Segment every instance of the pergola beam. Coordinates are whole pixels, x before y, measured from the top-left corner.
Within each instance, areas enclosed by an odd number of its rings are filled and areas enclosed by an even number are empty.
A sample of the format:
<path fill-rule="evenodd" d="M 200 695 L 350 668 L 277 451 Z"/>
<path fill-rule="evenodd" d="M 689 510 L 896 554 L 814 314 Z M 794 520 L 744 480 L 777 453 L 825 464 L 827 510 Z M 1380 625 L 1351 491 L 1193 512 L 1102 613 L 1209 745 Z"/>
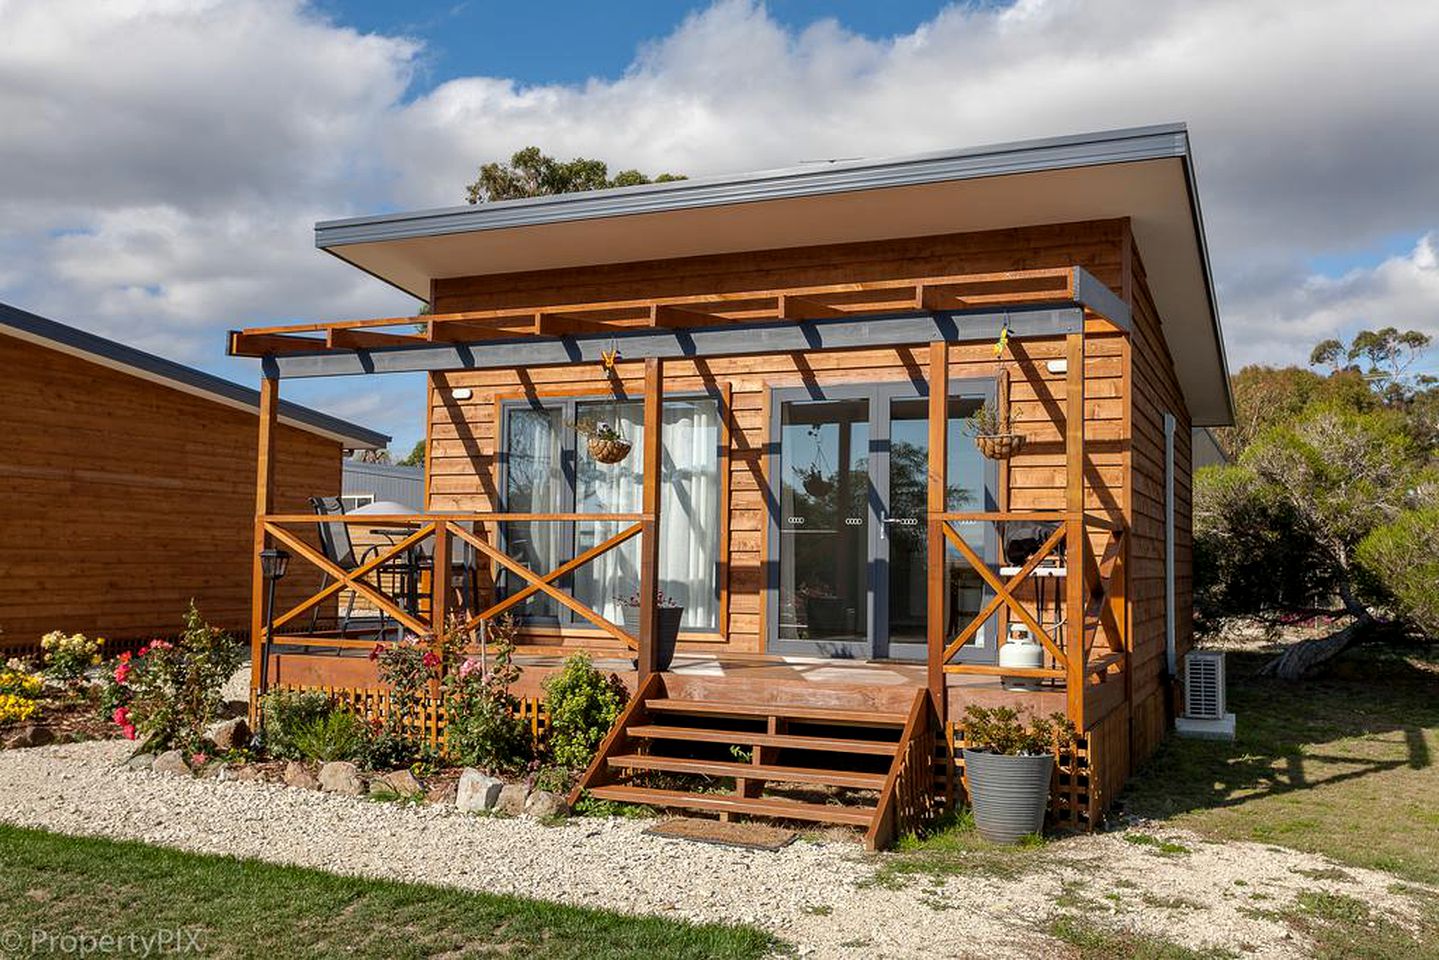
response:
<path fill-rule="evenodd" d="M 471 369 L 554 366 L 602 362 L 602 354 L 617 344 L 626 360 L 654 358 L 679 360 L 774 353 L 912 346 L 942 340 L 950 343 L 993 340 L 1005 325 L 1015 337 L 1061 336 L 1084 330 L 1084 310 L 1079 306 L 1067 306 L 985 311 L 952 311 L 881 316 L 857 316 L 797 322 L 732 323 L 719 327 L 684 330 L 626 327 L 600 333 L 548 338 L 506 338 L 478 342 L 394 347 L 343 353 L 284 354 L 263 358 L 264 369 L 272 375 L 287 378 Z"/>

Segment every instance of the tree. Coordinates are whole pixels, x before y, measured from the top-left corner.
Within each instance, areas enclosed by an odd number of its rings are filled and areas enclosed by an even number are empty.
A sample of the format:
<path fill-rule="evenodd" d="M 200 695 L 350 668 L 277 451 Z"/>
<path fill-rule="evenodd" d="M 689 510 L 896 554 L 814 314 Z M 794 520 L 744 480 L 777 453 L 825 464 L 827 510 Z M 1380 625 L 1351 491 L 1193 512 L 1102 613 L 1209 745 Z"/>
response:
<path fill-rule="evenodd" d="M 1355 620 L 1337 634 L 1297 644 L 1266 667 L 1265 672 L 1290 679 L 1298 678 L 1312 667 L 1340 653 L 1373 624 L 1373 614 L 1356 589 L 1356 548 L 1378 526 L 1392 521 L 1413 504 L 1422 463 L 1401 413 L 1386 407 L 1363 412 L 1334 401 L 1312 403 L 1295 422 L 1267 429 L 1247 450 L 1240 461 L 1287 503 L 1302 529 L 1314 539 L 1344 607 Z"/>
<path fill-rule="evenodd" d="M 408 466 L 417 466 L 424 467 L 426 460 L 426 441 L 422 439 L 417 441 L 408 454 L 402 459 L 398 461 L 399 465 Z"/>
<path fill-rule="evenodd" d="M 1439 637 L 1439 505 L 1403 511 L 1393 520 L 1374 529 L 1359 543 L 1356 553 L 1362 576 L 1361 582 L 1374 597 L 1430 637 Z M 1436 503 L 1437 489 L 1420 498 L 1421 502 Z"/>
<path fill-rule="evenodd" d="M 1327 339 L 1318 344 L 1311 353 L 1310 362 L 1311 366 L 1329 366 L 1332 372 L 1350 371 L 1359 374 L 1379 393 L 1391 402 L 1404 402 L 1439 382 L 1433 375 L 1412 372 L 1414 365 L 1433 342 L 1431 337 L 1417 330 L 1401 332 L 1394 327 L 1386 327 L 1376 331 L 1360 330 L 1347 346 L 1339 339 Z"/>
<path fill-rule="evenodd" d="M 654 182 L 667 182 L 687 179 L 681 174 L 662 173 L 652 179 L 636 169 L 623 170 L 609 178 L 607 164 L 602 161 L 580 157 L 560 162 L 534 146 L 528 146 L 514 153 L 508 162 L 490 162 L 481 166 L 476 180 L 467 186 L 467 200 L 470 204 L 638 185 Z"/>

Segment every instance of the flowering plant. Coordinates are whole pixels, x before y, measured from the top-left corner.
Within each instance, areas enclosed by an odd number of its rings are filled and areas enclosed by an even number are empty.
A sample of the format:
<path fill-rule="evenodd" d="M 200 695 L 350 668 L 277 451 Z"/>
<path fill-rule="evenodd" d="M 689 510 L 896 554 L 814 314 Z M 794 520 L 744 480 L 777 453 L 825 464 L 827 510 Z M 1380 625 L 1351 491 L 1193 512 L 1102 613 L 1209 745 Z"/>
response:
<path fill-rule="evenodd" d="M 371 718 L 371 735 L 367 750 L 369 766 L 376 769 L 406 765 L 423 757 L 427 750 L 415 733 L 423 729 L 421 709 L 432 689 L 458 661 L 463 639 L 459 631 L 452 629 L 443 633 L 438 644 L 432 647 L 414 635 L 407 635 L 394 644 L 377 643 L 370 653 L 370 659 L 377 664 L 380 681 L 389 688 L 389 708 L 382 718 Z"/>
<path fill-rule="evenodd" d="M 456 762 L 495 771 L 510 771 L 522 765 L 532 753 L 533 745 L 528 725 L 518 714 L 519 701 L 509 690 L 522 672 L 513 662 L 518 625 L 512 617 L 505 615 L 490 623 L 487 643 L 494 651 L 487 663 L 470 657 L 444 679 L 447 750 Z"/>
<path fill-rule="evenodd" d="M 28 719 L 38 710 L 38 705 L 34 699 L 14 694 L 0 694 L 0 724 L 23 721 Z"/>
<path fill-rule="evenodd" d="M 80 680 L 87 669 L 100 663 L 99 651 L 104 642 L 103 638 L 89 639 L 82 633 L 68 634 L 57 630 L 44 635 L 41 639 L 43 661 L 49 673 L 57 679 L 68 683 Z"/>
<path fill-rule="evenodd" d="M 24 662 L 13 658 L 0 669 L 0 696 L 6 695 L 31 700 L 37 699 L 43 691 L 43 680 L 31 673 Z"/>
<path fill-rule="evenodd" d="M 616 602 L 625 607 L 637 608 L 641 606 L 642 596 L 641 591 L 637 590 L 626 596 L 615 598 Z M 661 608 L 679 608 L 684 605 L 676 599 L 662 592 L 656 592 L 657 606 Z"/>
<path fill-rule="evenodd" d="M 244 651 L 228 634 L 207 624 L 192 603 L 187 613 L 184 631 L 175 643 L 158 638 L 144 645 L 133 655 L 121 653 L 106 677 L 102 701 L 111 721 L 116 724 L 127 739 L 143 739 L 142 750 L 182 748 L 193 754 L 201 749 L 204 729 L 217 718 L 222 704 L 221 689 L 240 664 Z"/>

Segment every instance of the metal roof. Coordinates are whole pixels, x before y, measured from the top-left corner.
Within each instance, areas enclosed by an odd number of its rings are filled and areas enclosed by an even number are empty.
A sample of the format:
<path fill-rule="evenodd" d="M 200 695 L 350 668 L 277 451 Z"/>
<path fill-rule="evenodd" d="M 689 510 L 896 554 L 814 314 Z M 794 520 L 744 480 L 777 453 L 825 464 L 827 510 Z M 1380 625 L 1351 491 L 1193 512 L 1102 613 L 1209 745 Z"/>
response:
<path fill-rule="evenodd" d="M 258 413 L 259 395 L 257 391 L 205 372 L 28 312 L 0 302 L 0 332 L 86 359 L 234 407 L 241 407 Z M 384 448 L 390 440 L 389 436 L 292 402 L 281 400 L 278 416 L 283 422 L 336 440 L 350 448 Z"/>

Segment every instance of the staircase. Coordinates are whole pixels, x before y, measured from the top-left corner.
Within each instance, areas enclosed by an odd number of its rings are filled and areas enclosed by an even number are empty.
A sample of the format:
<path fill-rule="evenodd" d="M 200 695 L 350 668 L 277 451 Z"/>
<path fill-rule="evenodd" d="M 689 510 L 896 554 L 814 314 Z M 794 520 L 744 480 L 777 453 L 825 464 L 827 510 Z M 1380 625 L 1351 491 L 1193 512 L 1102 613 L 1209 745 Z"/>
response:
<path fill-rule="evenodd" d="M 916 687 L 850 687 L 794 681 L 740 681 L 654 673 L 627 706 L 570 798 L 573 804 L 583 791 L 599 799 L 719 815 L 722 820 L 740 816 L 843 825 L 864 829 L 867 847 L 886 847 L 898 833 L 918 828 L 941 802 L 935 791 L 933 726 L 927 693 Z"/>

